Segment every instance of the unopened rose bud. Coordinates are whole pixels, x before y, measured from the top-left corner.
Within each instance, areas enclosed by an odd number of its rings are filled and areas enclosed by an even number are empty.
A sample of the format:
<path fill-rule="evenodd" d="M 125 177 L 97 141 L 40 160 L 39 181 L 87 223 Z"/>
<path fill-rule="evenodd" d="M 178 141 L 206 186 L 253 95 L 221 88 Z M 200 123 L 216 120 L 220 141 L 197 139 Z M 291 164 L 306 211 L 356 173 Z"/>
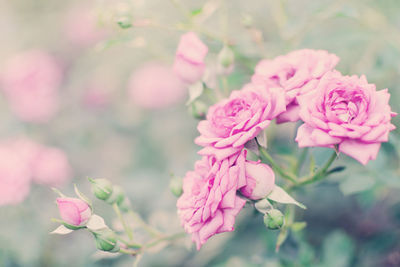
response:
<path fill-rule="evenodd" d="M 106 228 L 99 231 L 93 232 L 96 242 L 96 246 L 99 250 L 111 252 L 118 252 L 119 250 L 119 245 L 117 241 L 115 233 L 110 229 Z"/>
<path fill-rule="evenodd" d="M 232 50 L 229 46 L 225 45 L 219 53 L 218 56 L 218 61 L 221 66 L 227 69 L 228 68 L 233 65 L 234 59 L 234 54 Z"/>
<path fill-rule="evenodd" d="M 258 162 L 247 161 L 245 164 L 245 170 L 247 185 L 241 189 L 241 193 L 246 197 L 255 200 L 264 198 L 274 189 L 275 176 L 273 171 L 268 165 Z"/>
<path fill-rule="evenodd" d="M 116 203 L 118 205 L 122 203 L 125 197 L 125 194 L 123 189 L 119 186 L 113 186 L 112 194 L 109 197 L 106 201 L 107 203 L 112 204 Z"/>
<path fill-rule="evenodd" d="M 128 212 L 131 207 L 131 205 L 130 200 L 126 197 L 125 197 L 122 202 L 119 203 L 118 206 L 123 213 L 124 213 Z"/>
<path fill-rule="evenodd" d="M 173 176 L 170 182 L 169 186 L 172 193 L 177 197 L 181 196 L 181 195 L 183 192 L 183 187 L 182 189 L 183 183 L 183 182 L 182 178 Z"/>
<path fill-rule="evenodd" d="M 193 117 L 197 119 L 205 119 L 206 114 L 207 110 L 208 109 L 206 104 L 201 101 L 195 101 L 190 105 L 189 109 Z"/>
<path fill-rule="evenodd" d="M 84 201 L 80 199 L 76 198 L 61 197 L 56 199 L 61 218 L 65 224 L 64 224 L 67 228 L 74 229 L 84 226 L 88 221 L 92 214 L 90 206 Z"/>
<path fill-rule="evenodd" d="M 272 230 L 279 229 L 283 226 L 284 222 L 284 216 L 279 210 L 275 209 L 270 209 L 264 216 L 264 223 L 268 228 Z"/>
<path fill-rule="evenodd" d="M 98 199 L 103 200 L 107 200 L 111 195 L 113 191 L 113 187 L 111 182 L 109 180 L 105 179 L 89 179 L 89 180 L 92 184 L 92 191 L 93 193 Z"/>

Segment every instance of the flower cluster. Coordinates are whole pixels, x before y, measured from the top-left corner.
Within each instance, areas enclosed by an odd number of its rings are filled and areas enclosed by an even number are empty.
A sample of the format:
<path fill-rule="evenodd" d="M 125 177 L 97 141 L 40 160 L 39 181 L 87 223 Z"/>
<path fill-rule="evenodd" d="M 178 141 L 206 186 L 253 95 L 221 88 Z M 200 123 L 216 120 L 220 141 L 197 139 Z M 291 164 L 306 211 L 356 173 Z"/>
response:
<path fill-rule="evenodd" d="M 229 97 L 218 102 L 209 108 L 205 120 L 199 122 L 198 129 L 200 136 L 195 139 L 195 143 L 203 147 L 198 153 L 203 157 L 195 165 L 195 169 L 187 173 L 183 181 L 183 193 L 177 203 L 178 213 L 185 230 L 190 234 L 198 249 L 214 234 L 232 231 L 236 216 L 243 207 L 246 201 L 244 197 L 255 200 L 264 198 L 274 189 L 275 175 L 269 166 L 260 162 L 253 162 L 246 159 L 245 145 L 261 133 L 275 118 L 277 123 L 304 121 L 297 133 L 296 140 L 300 147 L 312 146 L 329 147 L 338 146 L 338 150 L 365 164 L 371 159 L 375 159 L 381 143 L 387 141 L 389 132 L 395 128 L 390 122 L 393 113 L 388 103 L 390 95 L 386 90 L 376 91 L 375 85 L 368 84 L 365 77 L 344 76 L 334 69 L 339 60 L 337 56 L 322 50 L 303 49 L 269 60 L 263 60 L 257 64 L 250 83 L 245 85 L 241 90 L 233 91 Z M 203 60 L 207 50 L 206 45 L 198 43 L 199 39 L 191 33 L 187 42 L 181 42 L 178 49 L 179 63 L 174 67 L 189 78 L 199 78 L 196 72 L 185 66 L 189 63 L 199 71 L 205 70 Z"/>
<path fill-rule="evenodd" d="M 57 148 L 44 146 L 25 138 L 16 138 L 0 142 L 0 205 L 16 204 L 24 200 L 29 193 L 31 182 L 53 186 L 60 185 L 68 180 L 71 176 L 72 172 L 67 158 L 63 151 Z"/>

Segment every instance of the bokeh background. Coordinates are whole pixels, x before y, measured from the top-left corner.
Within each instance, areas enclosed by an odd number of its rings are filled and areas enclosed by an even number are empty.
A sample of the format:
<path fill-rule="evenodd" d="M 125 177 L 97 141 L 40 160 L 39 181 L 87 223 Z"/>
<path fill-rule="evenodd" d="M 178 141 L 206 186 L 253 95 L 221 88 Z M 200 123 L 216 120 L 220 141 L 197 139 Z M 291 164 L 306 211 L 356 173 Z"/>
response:
<path fill-rule="evenodd" d="M 0 0 L 0 70 L 5 74 L 9 59 L 26 51 L 41 50 L 54 57 L 62 72 L 57 89 L 57 112 L 39 122 L 26 120 L 15 112 L 17 103 L 12 101 L 4 87 L 0 99 L 0 144 L 16 137 L 25 138 L 47 147 L 54 147 L 66 154 L 70 168 L 68 177 L 56 187 L 72 196 L 74 182 L 84 192 L 91 193 L 87 177 L 106 178 L 125 188 L 136 211 L 152 224 L 167 232 L 180 232 L 175 206 L 176 199 L 168 189 L 171 173 L 182 177 L 198 158 L 193 140 L 197 135 L 196 122 L 185 104 L 187 94 L 163 108 L 149 108 L 132 98 L 129 87 L 130 75 L 149 61 L 172 65 L 180 35 L 189 29 L 195 31 L 209 47 L 208 66 L 213 65 L 223 44 L 212 36 L 221 36 L 234 45 L 236 54 L 235 68 L 227 78 L 230 90 L 240 89 L 252 74 L 252 68 L 261 58 L 271 58 L 298 48 L 326 49 L 342 58 L 337 68 L 344 74 L 363 74 L 380 89 L 390 88 L 392 109 L 400 113 L 400 2 L 396 0 L 362 0 L 338 1 L 276 0 L 260 1 L 220 0 L 198 1 L 125 0 L 73 1 L 29 0 Z M 296 198 L 309 206 L 305 211 L 297 210 L 296 216 L 309 224 L 304 231 L 291 234 L 279 252 L 275 252 L 276 232 L 267 230 L 262 222 L 262 216 L 248 206 L 238 217 L 235 232 L 214 237 L 197 253 L 186 239 L 155 253 L 145 253 L 140 265 L 148 266 L 400 266 L 400 133 L 398 129 L 391 133 L 390 141 L 383 146 L 377 159 L 364 167 L 344 155 L 334 164 L 347 166 L 346 170 L 319 184 L 296 192 Z M 132 266 L 132 257 L 105 258 L 97 254 L 92 237 L 88 233 L 79 231 L 67 236 L 48 235 L 58 225 L 49 219 L 57 216 L 56 197 L 49 184 L 33 183 L 25 200 L 18 204 L 0 206 L 0 266 Z M 272 153 L 294 158 L 299 154 L 294 139 L 296 124 L 268 128 L 268 137 Z M 95 201 L 96 211 L 111 220 L 112 209 Z M 311 149 L 319 163 L 330 154 L 323 149 Z M 47 104 L 33 98 L 28 101 L 37 101 L 37 110 Z M 188 26 L 188 18 L 200 27 Z M 392 119 L 399 129 L 399 117 Z M 131 23 L 132 27 L 122 28 Z"/>

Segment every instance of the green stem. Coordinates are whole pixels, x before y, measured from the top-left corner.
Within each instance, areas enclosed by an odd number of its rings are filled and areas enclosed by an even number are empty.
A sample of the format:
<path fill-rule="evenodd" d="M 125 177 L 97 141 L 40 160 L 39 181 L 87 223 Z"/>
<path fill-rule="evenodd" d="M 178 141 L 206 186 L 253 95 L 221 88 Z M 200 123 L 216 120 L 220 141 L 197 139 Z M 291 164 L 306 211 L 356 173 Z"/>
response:
<path fill-rule="evenodd" d="M 314 174 L 313 175 L 302 178 L 300 178 L 297 184 L 297 186 L 299 186 L 313 183 L 323 179 L 323 178 L 327 177 L 326 173 L 328 169 L 336 158 L 337 156 L 337 154 L 335 150 L 331 155 L 327 162 L 325 163 L 323 167 L 322 167 Z"/>
<path fill-rule="evenodd" d="M 126 245 L 130 248 L 136 249 L 140 249 L 142 246 L 141 244 L 137 243 L 135 243 L 128 241 L 117 235 L 117 239 Z"/>
<path fill-rule="evenodd" d="M 146 223 L 139 215 L 132 211 L 129 211 L 129 214 L 139 223 L 141 227 L 151 235 L 157 237 L 163 236 L 163 233 L 154 228 L 153 228 Z"/>
<path fill-rule="evenodd" d="M 295 172 L 298 176 L 299 175 L 304 162 L 307 156 L 308 152 L 308 147 L 307 147 L 303 149 L 299 157 L 298 161 L 296 165 L 296 169 Z"/>
<path fill-rule="evenodd" d="M 169 241 L 173 240 L 186 236 L 186 233 L 184 232 L 179 232 L 181 233 L 171 234 L 173 235 L 164 236 L 148 242 L 148 243 L 144 245 L 144 248 L 150 248 L 155 246 L 159 244 L 160 242 L 165 241 Z"/>
<path fill-rule="evenodd" d="M 122 224 L 125 231 L 128 236 L 129 240 L 132 241 L 133 239 L 133 233 L 129 226 L 127 225 L 119 208 L 116 202 L 115 204 L 114 202 L 113 207 L 113 208 L 119 219 Z"/>
<path fill-rule="evenodd" d="M 136 250 L 121 248 L 120 248 L 119 252 L 123 254 L 132 255 L 137 255 L 141 252 L 137 250 Z"/>
<path fill-rule="evenodd" d="M 266 150 L 266 149 L 259 145 L 258 147 L 261 155 L 272 167 L 275 171 L 279 173 L 281 177 L 290 181 L 294 183 L 295 184 L 297 184 L 297 180 L 295 176 L 293 174 L 285 172 L 273 159 Z"/>

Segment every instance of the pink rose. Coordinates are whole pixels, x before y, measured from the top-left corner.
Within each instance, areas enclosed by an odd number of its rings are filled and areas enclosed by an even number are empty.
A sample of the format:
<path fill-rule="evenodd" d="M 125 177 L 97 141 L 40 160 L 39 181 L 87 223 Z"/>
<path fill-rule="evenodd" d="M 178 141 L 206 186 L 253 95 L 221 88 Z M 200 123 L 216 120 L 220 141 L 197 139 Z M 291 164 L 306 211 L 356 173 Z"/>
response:
<path fill-rule="evenodd" d="M 63 151 L 59 149 L 50 147 L 43 147 L 37 154 L 32 165 L 32 169 L 33 181 L 40 184 L 50 185 L 54 186 L 63 184 L 64 183 L 71 178 L 72 172 L 71 168 L 68 161 L 67 157 Z"/>
<path fill-rule="evenodd" d="M 269 88 L 257 85 L 247 85 L 241 90 L 232 92 L 229 98 L 219 102 L 208 109 L 207 120 L 201 121 L 198 125 L 200 136 L 195 139 L 195 143 L 205 147 L 199 151 L 199 155 L 214 155 L 219 161 L 242 150 L 246 142 L 257 136 L 259 132 L 266 128 L 273 119 L 285 110 L 285 105 L 284 92 L 278 88 Z"/>
<path fill-rule="evenodd" d="M 174 72 L 184 81 L 188 83 L 193 83 L 199 80 L 202 76 L 204 72 L 205 68 L 204 59 L 208 52 L 208 47 L 200 40 L 196 34 L 192 32 L 185 33 L 187 34 L 182 35 L 177 49 L 176 54 L 175 61 L 173 67 Z"/>
<path fill-rule="evenodd" d="M 91 209 L 88 204 L 84 201 L 80 199 L 74 198 L 63 197 L 61 198 L 57 198 L 57 203 L 60 215 L 62 220 L 68 224 L 75 226 L 84 226 L 88 221 L 91 216 Z"/>
<path fill-rule="evenodd" d="M 265 198 L 273 189 L 275 185 L 275 176 L 273 170 L 267 165 L 259 162 L 245 161 L 244 165 L 246 176 L 246 186 L 241 189 L 241 193 L 246 197 L 255 200 Z"/>
<path fill-rule="evenodd" d="M 28 193 L 29 195 L 31 178 L 29 165 L 27 165 L 25 159 L 23 155 L 16 152 L 13 148 L 13 146 L 8 143 L 0 144 L 0 206 L 5 205 L 13 204 L 17 204 L 23 201 L 27 197 Z"/>
<path fill-rule="evenodd" d="M 280 87 L 285 91 L 286 105 L 286 111 L 277 117 L 277 122 L 280 123 L 299 120 L 298 112 L 300 111 L 296 100 L 296 96 L 300 95 L 314 88 L 321 77 L 327 72 L 331 70 L 335 67 L 339 60 L 337 56 L 333 54 L 329 54 L 327 51 L 321 50 L 302 49 L 295 51 L 283 56 L 279 56 L 271 60 L 263 60 L 259 62 L 255 69 L 255 73 L 252 78 L 252 82 L 266 84 L 267 86 Z"/>
<path fill-rule="evenodd" d="M 22 120 L 30 122 L 45 122 L 53 117 L 58 108 L 58 89 L 61 83 L 62 73 L 60 66 L 52 56 L 42 51 L 27 51 L 17 55 L 6 62 L 2 76 L 2 88 L 13 112 Z"/>
<path fill-rule="evenodd" d="M 183 99 L 186 93 L 186 89 L 183 84 L 170 68 L 158 63 L 148 63 L 132 74 L 128 86 L 131 99 L 134 103 L 141 107 L 151 109 L 164 108 L 172 105 Z"/>
<path fill-rule="evenodd" d="M 299 127 L 296 139 L 300 147 L 317 146 L 333 147 L 334 145 L 338 145 L 340 151 L 354 158 L 365 165 L 370 160 L 375 159 L 379 150 L 381 142 L 388 141 L 389 132 L 396 128 L 390 121 L 392 116 L 395 116 L 389 105 L 389 101 L 390 95 L 387 90 L 376 91 L 375 85 L 369 84 L 364 76 L 343 76 L 337 71 L 333 71 L 324 75 L 320 81 L 316 89 L 302 96 L 298 97 L 300 108 L 300 117 L 305 123 Z"/>
<path fill-rule="evenodd" d="M 243 207 L 246 201 L 236 195 L 236 191 L 245 185 L 245 177 L 238 166 L 234 165 L 238 155 L 218 161 L 213 157 L 204 157 L 195 163 L 195 170 L 187 173 L 183 182 L 183 193 L 177 202 L 178 214 L 186 232 L 192 235 L 192 239 L 197 245 L 198 250 L 212 236 L 219 233 L 233 231 L 234 227 L 235 217 Z"/>

